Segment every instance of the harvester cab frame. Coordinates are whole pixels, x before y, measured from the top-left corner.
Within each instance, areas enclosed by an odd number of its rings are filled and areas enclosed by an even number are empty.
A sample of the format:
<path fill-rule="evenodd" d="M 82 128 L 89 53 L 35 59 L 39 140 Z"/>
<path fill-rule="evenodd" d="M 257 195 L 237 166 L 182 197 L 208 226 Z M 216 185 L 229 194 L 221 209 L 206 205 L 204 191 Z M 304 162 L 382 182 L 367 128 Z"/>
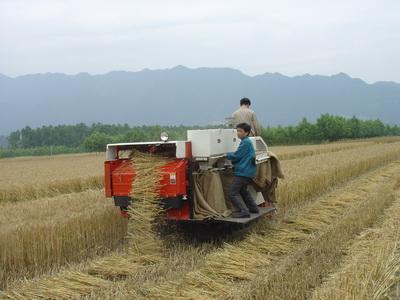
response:
<path fill-rule="evenodd" d="M 159 193 L 160 203 L 166 211 L 166 218 L 170 221 L 199 223 L 203 222 L 232 223 L 248 223 L 266 214 L 272 213 L 276 208 L 270 207 L 265 207 L 265 201 L 261 193 L 257 192 L 252 187 L 248 187 L 260 209 L 260 213 L 252 213 L 250 218 L 215 217 L 199 219 L 194 217 L 193 175 L 211 170 L 220 171 L 231 169 L 233 165 L 226 158 L 226 154 L 236 150 L 240 142 L 237 137 L 235 129 L 207 129 L 203 130 L 188 130 L 186 141 L 168 141 L 168 135 L 163 133 L 161 137 L 163 141 L 149 142 L 119 143 L 107 144 L 105 167 L 105 191 L 106 197 L 112 197 L 116 206 L 120 206 L 122 215 L 127 216 L 127 208 L 132 200 L 130 195 L 135 194 L 132 190 L 132 184 L 135 179 L 135 171 L 129 156 L 136 151 L 147 153 L 157 153 L 171 158 L 162 168 L 162 174 L 161 187 Z M 263 163 L 269 159 L 268 146 L 261 137 L 250 137 L 256 152 L 255 164 Z"/>

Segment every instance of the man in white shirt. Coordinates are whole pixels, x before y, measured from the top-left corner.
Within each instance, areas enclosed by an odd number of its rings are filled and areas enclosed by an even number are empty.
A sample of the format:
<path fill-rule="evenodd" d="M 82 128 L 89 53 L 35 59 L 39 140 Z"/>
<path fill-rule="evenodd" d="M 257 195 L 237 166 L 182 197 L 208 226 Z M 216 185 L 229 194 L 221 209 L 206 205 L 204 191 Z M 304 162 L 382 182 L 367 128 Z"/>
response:
<path fill-rule="evenodd" d="M 233 124 L 234 128 L 235 126 L 241 123 L 246 123 L 250 125 L 251 129 L 250 136 L 260 136 L 261 134 L 261 128 L 260 123 L 259 123 L 255 113 L 251 108 L 250 110 L 251 103 L 250 99 L 246 98 L 242 98 L 240 101 L 240 108 L 237 110 L 232 114 Z"/>

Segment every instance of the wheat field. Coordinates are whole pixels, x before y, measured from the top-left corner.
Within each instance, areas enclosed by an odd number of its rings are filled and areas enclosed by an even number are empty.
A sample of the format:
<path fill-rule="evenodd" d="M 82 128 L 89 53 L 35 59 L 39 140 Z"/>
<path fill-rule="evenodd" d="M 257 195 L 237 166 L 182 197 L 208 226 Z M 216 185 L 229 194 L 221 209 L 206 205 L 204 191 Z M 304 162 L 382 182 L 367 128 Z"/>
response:
<path fill-rule="evenodd" d="M 7 178 L 0 179 L 0 298 L 11 299 L 141 299 L 394 299 L 399 298 L 397 284 L 400 280 L 399 226 L 400 188 L 400 144 L 397 138 L 361 140 L 320 145 L 277 147 L 271 149 L 281 157 L 286 177 L 278 187 L 278 213 L 271 219 L 266 217 L 237 235 L 227 236 L 222 240 L 193 241 L 185 239 L 178 231 L 161 236 L 152 233 L 148 223 L 136 224 L 120 217 L 111 200 L 104 197 L 102 187 L 103 155 L 68 155 L 57 157 L 7 159 L 0 161 L 0 169 L 14 169 Z M 81 183 L 79 188 L 66 184 L 75 180 Z M 141 205 L 135 209 L 139 215 L 149 210 L 149 206 L 140 213 Z M 20 182 L 9 185 L 19 178 Z"/>
<path fill-rule="evenodd" d="M 0 176 L 0 202 L 12 202 L 35 199 L 52 196 L 64 193 L 78 192 L 90 189 L 103 187 L 103 164 L 105 155 L 101 154 L 74 154 L 70 155 L 63 155 L 39 157 L 22 157 L 16 158 L 0 159 L 0 172 L 7 175 Z"/>

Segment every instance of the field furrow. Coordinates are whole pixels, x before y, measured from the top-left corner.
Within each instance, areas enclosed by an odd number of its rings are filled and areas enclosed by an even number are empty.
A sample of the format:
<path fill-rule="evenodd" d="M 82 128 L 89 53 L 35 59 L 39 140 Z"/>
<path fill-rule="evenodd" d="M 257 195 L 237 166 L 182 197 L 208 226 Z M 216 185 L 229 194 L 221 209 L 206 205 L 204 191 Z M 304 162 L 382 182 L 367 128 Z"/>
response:
<path fill-rule="evenodd" d="M 334 273 L 330 274 L 327 280 L 313 292 L 310 298 L 314 300 L 321 299 L 380 299 L 384 297 L 391 297 L 397 300 L 400 296 L 397 290 L 390 291 L 391 286 L 397 281 L 396 276 L 400 269 L 400 195 L 399 186 L 395 185 L 395 190 L 396 202 L 385 213 L 380 224 L 361 233 L 351 246 L 346 251 L 346 256 L 339 267 Z"/>

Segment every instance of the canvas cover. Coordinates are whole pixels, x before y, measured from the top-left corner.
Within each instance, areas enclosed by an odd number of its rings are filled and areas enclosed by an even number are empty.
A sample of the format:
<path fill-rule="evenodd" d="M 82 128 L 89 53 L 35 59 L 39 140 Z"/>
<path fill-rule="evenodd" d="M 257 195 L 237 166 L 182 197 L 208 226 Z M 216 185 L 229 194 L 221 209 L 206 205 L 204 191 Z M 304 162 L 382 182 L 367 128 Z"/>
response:
<path fill-rule="evenodd" d="M 219 217 L 228 217 L 234 209 L 228 197 L 229 190 L 233 177 L 233 173 L 231 169 L 219 171 L 213 170 L 197 174 L 193 174 L 193 181 L 194 219 L 203 219 Z M 253 184 L 256 190 L 262 193 L 266 201 L 272 202 L 276 202 L 275 190 L 278 184 L 278 178 L 285 178 L 278 158 L 274 153 L 270 152 L 271 158 L 265 162 L 257 165 L 257 171 L 256 175 L 253 179 Z"/>
<path fill-rule="evenodd" d="M 278 184 L 278 179 L 284 179 L 284 174 L 280 162 L 276 154 L 270 151 L 269 150 L 270 159 L 263 163 L 257 165 L 256 175 L 253 179 L 254 187 L 257 192 L 261 192 L 266 202 L 276 202 L 276 196 L 275 192 Z"/>
<path fill-rule="evenodd" d="M 221 172 L 215 171 L 209 171 L 193 175 L 193 181 L 194 187 L 193 191 L 194 209 L 194 213 L 193 215 L 195 219 L 202 219 L 218 217 L 226 217 L 231 214 L 230 205 L 225 197 L 224 189 L 221 178 Z"/>

